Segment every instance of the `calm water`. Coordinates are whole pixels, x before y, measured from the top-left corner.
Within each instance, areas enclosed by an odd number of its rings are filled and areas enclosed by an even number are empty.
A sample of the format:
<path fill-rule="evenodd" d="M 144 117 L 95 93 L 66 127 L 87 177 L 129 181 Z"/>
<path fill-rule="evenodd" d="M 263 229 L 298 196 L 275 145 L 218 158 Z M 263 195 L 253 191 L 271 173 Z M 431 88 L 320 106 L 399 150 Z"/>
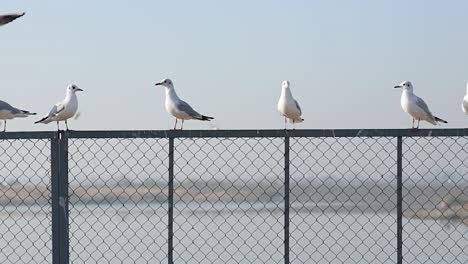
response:
<path fill-rule="evenodd" d="M 227 204 L 197 204 L 177 203 L 174 209 L 174 259 L 176 263 L 283 263 L 283 215 L 280 206 L 274 203 L 266 204 L 235 203 Z M 166 262 L 167 246 L 167 207 L 156 204 L 75 205 L 70 207 L 70 259 L 72 263 L 155 263 Z M 340 213 L 314 211 L 297 209 L 291 211 L 290 259 L 292 263 L 396 263 L 396 215 L 392 213 L 364 213 L 360 212 Z M 0 215 L 1 230 L 0 249 L 0 263 L 51 263 L 51 236 L 49 207 L 43 208 L 34 207 L 5 208 Z M 404 219 L 404 263 L 468 263 L 468 228 L 460 223 L 446 223 Z"/>

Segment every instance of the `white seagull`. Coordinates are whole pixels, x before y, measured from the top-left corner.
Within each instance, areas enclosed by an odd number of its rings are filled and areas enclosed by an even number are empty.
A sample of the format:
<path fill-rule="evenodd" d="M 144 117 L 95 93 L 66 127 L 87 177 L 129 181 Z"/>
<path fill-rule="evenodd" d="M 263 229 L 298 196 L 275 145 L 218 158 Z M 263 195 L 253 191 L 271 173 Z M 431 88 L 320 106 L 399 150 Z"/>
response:
<path fill-rule="evenodd" d="M 26 117 L 32 115 L 36 115 L 36 113 L 32 113 L 28 111 L 15 108 L 6 102 L 0 100 L 0 119 L 5 121 L 4 122 L 4 127 L 3 132 L 7 131 L 6 130 L 6 126 L 7 120 L 19 117 Z"/>
<path fill-rule="evenodd" d="M 401 106 L 406 113 L 410 114 L 413 118 L 413 124 L 412 128 L 414 129 L 414 122 L 415 120 L 419 121 L 416 128 L 419 128 L 419 124 L 421 120 L 426 121 L 434 125 L 437 125 L 437 122 L 448 123 L 448 122 L 442 119 L 437 117 L 432 114 L 424 100 L 417 96 L 413 92 L 413 87 L 411 81 L 405 81 L 398 85 L 393 88 L 402 88 L 403 90 L 401 98 Z"/>
<path fill-rule="evenodd" d="M 468 83 L 467 84 L 467 88 L 466 86 L 467 92 L 467 93 L 464 97 L 463 99 L 462 106 L 461 104 L 463 112 L 468 115 Z"/>
<path fill-rule="evenodd" d="M 40 123 L 47 124 L 53 121 L 56 121 L 58 130 L 60 129 L 59 125 L 59 121 L 65 121 L 67 131 L 68 128 L 67 120 L 75 115 L 77 111 L 78 107 L 78 102 L 76 92 L 79 91 L 84 91 L 73 84 L 69 84 L 66 91 L 66 96 L 64 100 L 54 105 L 48 114 L 41 119 L 34 123 Z"/>
<path fill-rule="evenodd" d="M 176 93 L 174 88 L 173 83 L 170 79 L 165 79 L 160 82 L 155 84 L 156 86 L 160 85 L 165 87 L 166 94 L 165 103 L 165 107 L 168 113 L 174 116 L 175 118 L 174 131 L 176 128 L 178 118 L 182 120 L 181 131 L 183 128 L 184 120 L 188 120 L 192 119 L 204 121 L 210 121 L 215 118 L 203 115 L 202 115 L 197 112 L 187 103 L 179 98 Z"/>
<path fill-rule="evenodd" d="M 0 26 L 7 24 L 11 22 L 16 19 L 25 15 L 24 11 L 23 13 L 15 13 L 0 15 Z"/>
<path fill-rule="evenodd" d="M 285 119 L 285 130 L 286 128 L 288 118 L 293 125 L 296 123 L 300 123 L 304 121 L 301 117 L 302 112 L 300 107 L 297 101 L 293 98 L 290 87 L 290 82 L 286 80 L 282 82 L 282 88 L 281 95 L 279 99 L 277 107 L 280 113 Z"/>

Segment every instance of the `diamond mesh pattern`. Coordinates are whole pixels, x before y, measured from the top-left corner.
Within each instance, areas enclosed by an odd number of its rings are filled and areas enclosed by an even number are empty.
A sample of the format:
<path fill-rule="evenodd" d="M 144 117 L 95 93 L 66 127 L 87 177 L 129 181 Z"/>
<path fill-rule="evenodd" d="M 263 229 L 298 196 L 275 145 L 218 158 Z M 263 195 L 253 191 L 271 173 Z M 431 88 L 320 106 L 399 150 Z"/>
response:
<path fill-rule="evenodd" d="M 2 208 L 0 215 L 0 263 L 4 264 L 11 263 L 51 263 L 52 259 L 51 250 L 52 243 L 51 238 L 51 210 L 50 201 L 51 197 L 50 188 L 51 171 L 50 158 L 50 139 L 19 139 L 17 140 L 0 140 L 0 186 L 0 204 Z"/>
<path fill-rule="evenodd" d="M 160 263 L 167 259 L 167 222 L 168 140 L 164 139 L 69 139 L 69 184 L 70 206 L 70 262 L 78 263 Z"/>
<path fill-rule="evenodd" d="M 174 263 L 284 263 L 284 138 L 215 138 L 174 138 Z M 290 139 L 290 238 L 290 263 L 395 263 L 397 259 L 397 180 L 397 139 L 393 137 L 299 137 Z M 106 138 L 92 139 L 68 138 L 70 263 L 166 263 L 168 253 L 168 186 L 169 140 L 156 138 L 134 139 Z M 468 137 L 403 137 L 403 263 L 468 263 Z M 42 139 L 4 139 L 0 140 L 0 220 L 0 263 L 52 263 L 50 138 Z"/>
<path fill-rule="evenodd" d="M 407 263 L 468 263 L 468 138 L 464 137 L 440 137 L 436 138 L 403 138 L 403 178 L 404 182 L 403 197 L 403 236 L 404 246 L 403 250 L 404 260 Z"/>
<path fill-rule="evenodd" d="M 290 199 L 291 203 L 290 224 L 291 235 L 290 242 L 291 254 L 290 258 L 292 263 L 396 263 L 396 138 L 291 138 L 290 169 Z"/>
<path fill-rule="evenodd" d="M 174 263 L 283 263 L 283 247 L 284 147 L 283 138 L 236 138 L 222 139 L 213 138 L 209 139 L 175 139 L 174 196 Z"/>

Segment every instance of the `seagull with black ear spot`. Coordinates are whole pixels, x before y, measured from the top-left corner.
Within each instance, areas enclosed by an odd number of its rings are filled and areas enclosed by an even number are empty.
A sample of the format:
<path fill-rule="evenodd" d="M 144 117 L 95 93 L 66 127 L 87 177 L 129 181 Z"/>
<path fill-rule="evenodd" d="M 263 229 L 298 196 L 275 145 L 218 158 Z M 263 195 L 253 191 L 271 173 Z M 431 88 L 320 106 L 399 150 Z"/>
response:
<path fill-rule="evenodd" d="M 78 107 L 78 102 L 76 92 L 84 90 L 73 84 L 69 84 L 66 90 L 66 96 L 64 100 L 54 105 L 48 114 L 41 119 L 35 122 L 35 124 L 40 123 L 47 124 L 56 120 L 57 124 L 57 129 L 60 130 L 59 121 L 65 121 L 66 129 L 69 130 L 67 120 L 75 115 L 77 111 Z"/>
<path fill-rule="evenodd" d="M 393 88 L 399 88 L 403 89 L 401 100 L 401 106 L 404 111 L 412 116 L 413 120 L 412 127 L 414 130 L 414 123 L 416 119 L 418 121 L 416 129 L 418 129 L 420 121 L 423 120 L 428 122 L 434 125 L 437 125 L 437 122 L 448 123 L 448 122 L 440 118 L 433 115 L 424 101 L 424 100 L 417 96 L 413 92 L 413 84 L 409 81 L 405 81 L 398 85 Z"/>
<path fill-rule="evenodd" d="M 173 83 L 170 79 L 165 79 L 160 82 L 155 84 L 157 86 L 161 86 L 165 87 L 165 95 L 166 93 L 165 102 L 165 107 L 167 112 L 175 117 L 174 131 L 176 128 L 178 119 L 182 119 L 181 129 L 182 131 L 183 127 L 184 120 L 191 120 L 191 119 L 203 121 L 210 121 L 215 118 L 209 116 L 201 115 L 196 111 L 187 103 L 179 98 L 175 91 Z"/>
<path fill-rule="evenodd" d="M 15 20 L 20 17 L 24 16 L 25 15 L 24 11 L 23 13 L 15 13 L 0 15 L 0 26 L 7 24 Z"/>

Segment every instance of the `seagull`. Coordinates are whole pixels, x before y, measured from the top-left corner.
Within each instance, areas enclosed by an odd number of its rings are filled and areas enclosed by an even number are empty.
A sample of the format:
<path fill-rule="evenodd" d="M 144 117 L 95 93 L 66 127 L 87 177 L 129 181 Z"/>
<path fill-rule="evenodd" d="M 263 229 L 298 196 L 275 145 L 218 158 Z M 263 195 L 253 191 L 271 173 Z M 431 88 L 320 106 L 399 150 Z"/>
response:
<path fill-rule="evenodd" d="M 297 101 L 293 97 L 290 88 L 290 84 L 288 80 L 282 81 L 282 88 L 281 95 L 278 102 L 278 110 L 283 117 L 284 115 L 285 125 L 285 129 L 287 128 L 287 124 L 288 118 L 293 125 L 296 123 L 300 123 L 304 121 L 301 117 L 302 112 L 300 107 Z"/>
<path fill-rule="evenodd" d="M 193 119 L 204 121 L 210 121 L 215 118 L 203 115 L 202 115 L 197 112 L 187 103 L 179 98 L 176 93 L 174 88 L 173 83 L 170 79 L 165 79 L 160 82 L 155 84 L 155 86 L 161 85 L 165 87 L 166 92 L 165 107 L 168 113 L 174 116 L 175 118 L 174 131 L 176 128 L 178 119 L 182 119 L 181 131 L 183 128 L 184 120 L 188 120 Z"/>
<path fill-rule="evenodd" d="M 4 127 L 3 132 L 7 131 L 6 130 L 6 123 L 8 119 L 11 119 L 19 117 L 26 117 L 32 115 L 36 115 L 36 113 L 32 113 L 28 111 L 15 108 L 6 102 L 0 100 L 0 119 L 5 121 L 4 122 Z"/>
<path fill-rule="evenodd" d="M 25 15 L 24 11 L 23 13 L 15 13 L 0 15 L 0 26 L 7 24 L 11 22 L 16 19 Z"/>
<path fill-rule="evenodd" d="M 418 122 L 416 129 L 418 129 L 420 121 L 424 120 L 434 125 L 437 125 L 437 122 L 448 123 L 448 122 L 442 119 L 437 117 L 432 114 L 424 100 L 417 96 L 413 92 L 413 87 L 411 81 L 405 81 L 398 85 L 393 88 L 402 88 L 403 90 L 401 98 L 401 105 L 404 111 L 411 115 L 413 118 L 413 124 L 412 128 L 414 129 L 414 123 L 416 119 Z"/>
<path fill-rule="evenodd" d="M 34 123 L 40 123 L 47 124 L 53 121 L 56 121 L 58 130 L 60 130 L 59 121 L 65 121 L 66 129 L 69 130 L 68 127 L 67 120 L 75 115 L 77 111 L 78 107 L 78 102 L 76 92 L 79 91 L 84 91 L 73 84 L 69 84 L 66 91 L 66 96 L 64 100 L 54 105 L 48 114 L 41 119 Z"/>
<path fill-rule="evenodd" d="M 462 109 L 464 113 L 468 115 L 468 82 L 467 84 L 467 94 L 464 96 L 463 101 L 461 107 L 462 105 Z"/>

